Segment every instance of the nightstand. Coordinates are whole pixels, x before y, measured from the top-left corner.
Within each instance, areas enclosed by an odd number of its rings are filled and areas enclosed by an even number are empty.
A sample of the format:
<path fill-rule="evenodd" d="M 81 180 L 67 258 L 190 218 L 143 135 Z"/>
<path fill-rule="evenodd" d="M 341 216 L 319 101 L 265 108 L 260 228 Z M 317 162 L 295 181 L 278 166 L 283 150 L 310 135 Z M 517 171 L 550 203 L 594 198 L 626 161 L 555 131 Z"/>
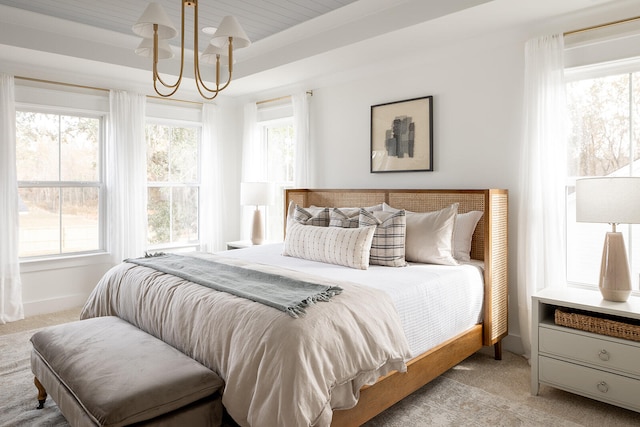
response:
<path fill-rule="evenodd" d="M 604 301 L 599 292 L 572 288 L 544 289 L 532 297 L 532 307 L 531 394 L 537 396 L 540 383 L 615 405 L 640 412 L 640 342 L 581 330 L 556 324 L 554 318 L 556 309 L 563 309 L 570 312 L 578 310 L 580 314 L 592 317 L 605 317 L 615 321 L 638 325 L 640 320 L 640 298 L 631 295 L 626 303 Z"/>
<path fill-rule="evenodd" d="M 227 244 L 226 242 L 227 250 L 240 249 L 246 248 L 254 246 L 250 240 L 239 240 L 241 241 L 237 241 L 227 242 Z M 265 241 L 261 244 L 263 245 L 267 244 L 276 243 L 275 241 Z"/>
<path fill-rule="evenodd" d="M 228 242 L 226 243 L 227 249 L 227 250 L 240 249 L 241 249 L 253 246 L 252 242 L 249 240 L 239 240 L 241 241 L 236 241 Z"/>

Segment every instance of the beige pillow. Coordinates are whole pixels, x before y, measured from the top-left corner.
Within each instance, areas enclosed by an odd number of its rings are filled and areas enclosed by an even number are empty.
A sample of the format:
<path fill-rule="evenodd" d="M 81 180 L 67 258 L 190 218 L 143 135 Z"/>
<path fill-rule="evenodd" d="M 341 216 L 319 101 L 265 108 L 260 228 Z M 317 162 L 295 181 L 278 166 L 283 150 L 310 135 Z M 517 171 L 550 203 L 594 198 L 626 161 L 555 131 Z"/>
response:
<path fill-rule="evenodd" d="M 483 211 L 471 211 L 463 214 L 457 214 L 453 236 L 453 240 L 454 258 L 460 261 L 467 262 L 471 260 L 470 256 L 472 237 L 478 222 L 483 215 Z"/>
<path fill-rule="evenodd" d="M 368 270 L 371 245 L 376 227 L 349 228 L 307 226 L 294 222 L 290 224 L 285 238 L 283 255 L 332 264 L 336 264 L 359 269 Z"/>
<path fill-rule="evenodd" d="M 407 231 L 406 236 L 405 257 L 407 261 L 426 263 L 449 265 L 456 265 L 458 264 L 453 255 L 453 233 L 458 206 L 457 202 L 450 206 L 438 211 L 423 213 L 416 213 L 412 212 L 406 214 Z"/>
<path fill-rule="evenodd" d="M 406 266 L 405 254 L 406 219 L 404 210 L 393 213 L 380 211 L 370 212 L 361 208 L 359 218 L 359 227 L 376 226 L 376 230 L 373 237 L 370 258 L 370 264 L 397 267 Z"/>

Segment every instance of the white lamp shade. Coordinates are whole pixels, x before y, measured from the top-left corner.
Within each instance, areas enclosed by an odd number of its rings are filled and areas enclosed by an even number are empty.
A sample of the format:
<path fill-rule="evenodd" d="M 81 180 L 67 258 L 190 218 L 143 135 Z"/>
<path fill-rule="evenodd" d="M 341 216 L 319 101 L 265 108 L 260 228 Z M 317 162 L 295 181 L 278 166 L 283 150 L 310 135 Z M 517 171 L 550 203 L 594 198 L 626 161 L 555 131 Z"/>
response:
<path fill-rule="evenodd" d="M 145 38 L 141 42 L 135 50 L 135 53 L 141 56 L 148 57 L 153 57 L 153 39 Z M 166 40 L 158 40 L 158 59 L 168 59 L 174 56 L 173 52 L 170 46 Z"/>
<path fill-rule="evenodd" d="M 147 7 L 137 22 L 133 25 L 132 29 L 134 33 L 144 38 L 153 38 L 154 34 L 153 24 L 158 24 L 158 38 L 162 40 L 174 38 L 178 33 L 170 19 L 160 4 L 153 2 L 147 5 Z"/>
<path fill-rule="evenodd" d="M 267 182 L 243 182 L 241 185 L 241 205 L 264 206 L 272 204 L 272 185 Z"/>
<path fill-rule="evenodd" d="M 213 37 L 211 43 L 216 44 L 223 47 L 227 46 L 228 37 L 233 37 L 233 45 L 234 49 L 244 48 L 250 45 L 251 43 L 248 37 L 235 17 L 231 16 L 225 16 L 219 26 Z"/>
<path fill-rule="evenodd" d="M 201 61 L 210 64 L 216 64 L 216 55 L 220 55 L 221 65 L 228 65 L 228 48 L 222 48 L 217 46 L 213 44 L 209 44 L 205 50 L 204 50 L 200 56 Z M 235 63 L 235 59 L 233 62 Z"/>
<path fill-rule="evenodd" d="M 640 223 L 640 177 L 601 177 L 580 179 L 576 181 L 576 221 L 581 222 L 624 224 Z"/>

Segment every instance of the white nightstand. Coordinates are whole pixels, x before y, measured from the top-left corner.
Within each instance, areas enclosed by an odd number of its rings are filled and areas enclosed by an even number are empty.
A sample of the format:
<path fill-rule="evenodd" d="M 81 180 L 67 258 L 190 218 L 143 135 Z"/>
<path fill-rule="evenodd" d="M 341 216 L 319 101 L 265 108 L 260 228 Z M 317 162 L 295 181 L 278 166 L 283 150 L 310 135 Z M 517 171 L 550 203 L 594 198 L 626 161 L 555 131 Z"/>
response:
<path fill-rule="evenodd" d="M 226 242 L 227 250 L 240 249 L 246 248 L 254 246 L 250 240 L 240 240 L 238 241 Z M 262 245 L 276 243 L 278 242 L 273 241 L 266 241 L 262 243 Z"/>
<path fill-rule="evenodd" d="M 544 384 L 622 407 L 640 412 L 640 342 L 588 332 L 555 324 L 554 315 L 556 308 L 580 310 L 585 314 L 596 317 L 615 316 L 617 321 L 631 323 L 640 321 L 640 298 L 631 296 L 627 302 L 622 303 L 603 300 L 599 292 L 572 288 L 546 289 L 532 297 L 532 368 L 531 393 L 537 396 L 540 384 Z"/>

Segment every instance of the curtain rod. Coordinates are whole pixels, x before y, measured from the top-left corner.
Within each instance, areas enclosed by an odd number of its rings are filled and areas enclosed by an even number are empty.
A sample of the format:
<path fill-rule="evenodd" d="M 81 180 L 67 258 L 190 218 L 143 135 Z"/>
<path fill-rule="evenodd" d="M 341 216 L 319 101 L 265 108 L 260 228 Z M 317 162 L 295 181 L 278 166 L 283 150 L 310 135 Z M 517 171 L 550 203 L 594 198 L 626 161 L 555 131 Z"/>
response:
<path fill-rule="evenodd" d="M 109 89 L 99 87 L 82 85 L 71 83 L 61 82 L 49 80 L 20 76 L 14 76 L 15 80 L 16 79 L 35 82 L 56 85 L 99 91 L 108 92 L 111 90 Z M 158 99 L 168 101 L 186 103 L 198 105 L 202 105 L 201 102 L 185 100 L 169 98 L 151 95 L 146 95 L 147 98 Z"/>
<path fill-rule="evenodd" d="M 257 105 L 274 102 L 287 99 L 291 99 L 291 95 L 285 95 L 287 96 L 283 96 L 265 100 L 257 101 L 256 104 Z M 308 90 L 307 92 L 306 90 L 306 94 L 310 96 L 313 96 L 313 92 L 312 90 Z"/>
<path fill-rule="evenodd" d="M 640 15 L 635 17 L 629 18 L 610 22 L 579 29 L 574 30 L 562 33 L 565 36 L 572 35 L 580 33 L 599 29 L 626 23 L 635 21 L 640 20 Z"/>

